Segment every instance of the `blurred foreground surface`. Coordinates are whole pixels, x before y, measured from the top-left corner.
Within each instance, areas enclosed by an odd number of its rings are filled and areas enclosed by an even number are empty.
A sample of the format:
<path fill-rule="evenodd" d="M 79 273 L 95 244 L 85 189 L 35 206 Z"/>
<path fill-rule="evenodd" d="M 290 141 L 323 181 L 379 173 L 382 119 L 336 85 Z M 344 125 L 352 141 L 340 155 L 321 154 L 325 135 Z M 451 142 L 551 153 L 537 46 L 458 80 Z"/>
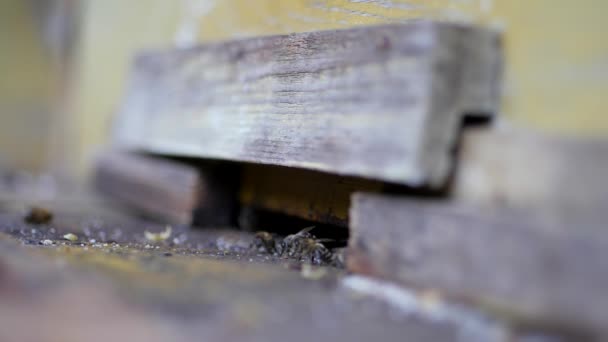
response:
<path fill-rule="evenodd" d="M 61 201 L 61 195 L 48 197 L 43 203 L 52 210 L 52 221 L 36 224 L 26 223 L 18 199 L 37 188 L 22 179 L 19 186 L 14 185 L 15 177 L 5 177 L 3 184 L 5 200 L 0 202 L 0 302 L 0 341 L 105 341 L 112 339 L 135 341 L 177 341 L 186 340 L 231 341 L 243 339 L 265 341 L 304 341 L 322 339 L 348 341 L 381 339 L 400 341 L 406 336 L 409 341 L 500 341 L 507 337 L 505 327 L 465 308 L 445 304 L 433 296 L 413 293 L 366 278 L 346 275 L 345 271 L 332 267 L 314 267 L 250 250 L 253 234 L 228 229 L 216 230 L 195 230 L 190 227 L 174 226 L 169 238 L 154 242 L 144 232 L 162 232 L 165 227 L 102 208 L 106 205 L 83 192 Z M 44 187 L 53 184 L 50 180 L 44 185 L 38 185 L 38 193 L 50 193 Z M 58 194 L 70 194 L 67 190 L 56 189 Z"/>

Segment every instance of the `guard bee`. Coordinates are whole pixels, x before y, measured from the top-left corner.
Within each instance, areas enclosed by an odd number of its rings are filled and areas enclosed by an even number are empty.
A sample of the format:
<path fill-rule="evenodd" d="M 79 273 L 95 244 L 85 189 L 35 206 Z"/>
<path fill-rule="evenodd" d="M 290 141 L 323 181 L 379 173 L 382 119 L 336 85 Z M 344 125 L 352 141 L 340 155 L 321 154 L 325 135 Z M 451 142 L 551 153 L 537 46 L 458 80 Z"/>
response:
<path fill-rule="evenodd" d="M 302 250 L 302 241 L 306 239 L 314 239 L 315 237 L 309 232 L 316 227 L 313 226 L 302 229 L 298 233 L 289 235 L 282 240 L 279 247 L 278 254 L 281 256 L 286 256 L 293 257 Z"/>
<path fill-rule="evenodd" d="M 335 240 L 328 239 L 317 239 L 310 231 L 316 227 L 312 226 L 303 229 L 297 233 L 289 235 L 281 240 L 277 239 L 275 235 L 264 231 L 257 232 L 252 245 L 252 249 L 261 252 L 266 252 L 282 258 L 293 258 L 304 262 L 308 262 L 315 265 L 329 264 L 338 266 L 342 264 L 336 257 L 323 243 Z"/>
<path fill-rule="evenodd" d="M 333 258 L 333 253 L 321 243 L 328 240 L 322 240 L 310 238 L 304 238 L 299 241 L 297 251 L 297 255 L 301 261 L 307 261 L 315 265 L 319 265 L 332 262 Z"/>
<path fill-rule="evenodd" d="M 307 238 L 314 238 L 314 235 L 313 235 L 309 232 L 315 228 L 315 226 L 310 226 L 299 231 L 298 233 L 289 235 L 282 240 L 286 244 L 290 244 L 300 239 Z"/>
<path fill-rule="evenodd" d="M 252 243 L 252 248 L 257 251 L 262 252 L 266 252 L 270 254 L 276 255 L 280 254 L 277 247 L 281 243 L 277 243 L 276 239 L 271 233 L 264 231 L 260 231 L 255 234 L 254 239 Z"/>
<path fill-rule="evenodd" d="M 304 229 L 295 234 L 289 235 L 282 241 L 279 255 L 294 258 L 296 258 L 301 261 L 307 261 L 316 265 L 333 262 L 333 254 L 323 244 L 323 242 L 333 241 L 328 239 L 318 239 L 309 232 L 316 227 L 312 226 Z"/>

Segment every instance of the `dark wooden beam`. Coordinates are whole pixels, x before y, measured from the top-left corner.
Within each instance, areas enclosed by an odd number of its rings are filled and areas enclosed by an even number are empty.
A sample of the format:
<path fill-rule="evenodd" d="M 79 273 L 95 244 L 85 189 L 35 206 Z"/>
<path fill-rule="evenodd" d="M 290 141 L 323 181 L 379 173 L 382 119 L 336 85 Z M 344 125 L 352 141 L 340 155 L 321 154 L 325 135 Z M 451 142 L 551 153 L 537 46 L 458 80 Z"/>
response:
<path fill-rule="evenodd" d="M 452 166 L 451 151 L 464 114 L 490 115 L 496 111 L 498 101 L 501 52 L 499 34 L 484 29 L 456 24 L 421 21 L 412 23 L 254 38 L 202 45 L 198 47 L 145 53 L 139 56 L 133 64 L 128 94 L 120 112 L 114 139 L 122 147 L 164 154 L 219 159 L 294 167 L 415 186 L 442 186 Z"/>
<path fill-rule="evenodd" d="M 94 180 L 96 188 L 102 193 L 113 199 L 121 202 L 147 216 L 175 224 L 218 225 L 228 225 L 234 222 L 236 198 L 239 181 L 239 173 L 233 166 L 206 164 L 191 165 L 174 160 L 122 151 L 111 150 L 100 154 L 96 160 Z"/>

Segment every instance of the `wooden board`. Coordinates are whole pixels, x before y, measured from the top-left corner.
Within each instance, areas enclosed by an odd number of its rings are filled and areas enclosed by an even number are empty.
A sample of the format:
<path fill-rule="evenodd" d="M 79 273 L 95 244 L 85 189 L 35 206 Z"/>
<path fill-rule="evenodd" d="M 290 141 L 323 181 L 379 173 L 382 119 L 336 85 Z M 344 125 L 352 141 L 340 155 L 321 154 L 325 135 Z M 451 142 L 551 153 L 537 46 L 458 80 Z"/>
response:
<path fill-rule="evenodd" d="M 497 105 L 501 59 L 499 34 L 478 28 L 454 24 L 423 22 L 265 37 L 203 45 L 192 48 L 153 52 L 140 55 L 133 65 L 129 91 L 120 113 L 115 132 L 115 140 L 120 146 L 167 154 L 211 158 L 295 167 L 374 179 L 415 186 L 443 184 L 452 164 L 450 154 L 463 114 L 470 113 L 485 115 L 495 112 Z"/>
<path fill-rule="evenodd" d="M 502 125 L 492 129 L 467 130 L 463 137 L 458 170 L 454 184 L 453 195 L 457 200 L 483 207 L 501 207 L 534 210 L 558 221 L 575 221 L 608 222 L 608 139 L 588 139 L 554 136 L 507 125 Z"/>
<path fill-rule="evenodd" d="M 546 221 L 529 212 L 514 212 L 496 209 L 492 210 L 446 202 L 434 202 L 379 195 L 355 194 L 349 216 L 351 233 L 347 262 L 350 271 L 377 276 L 408 285 L 434 288 L 447 295 L 464 299 L 483 306 L 495 312 L 507 315 L 516 322 L 547 324 L 556 328 L 601 330 L 605 332 L 608 325 L 608 233 L 605 229 L 605 221 L 575 227 Z"/>
<path fill-rule="evenodd" d="M 233 220 L 239 174 L 229 166 L 215 167 L 211 165 L 195 166 L 173 160 L 122 151 L 109 150 L 99 155 L 96 161 L 94 181 L 97 189 L 102 193 L 131 207 L 150 217 L 177 224 L 220 225 L 229 225 Z"/>

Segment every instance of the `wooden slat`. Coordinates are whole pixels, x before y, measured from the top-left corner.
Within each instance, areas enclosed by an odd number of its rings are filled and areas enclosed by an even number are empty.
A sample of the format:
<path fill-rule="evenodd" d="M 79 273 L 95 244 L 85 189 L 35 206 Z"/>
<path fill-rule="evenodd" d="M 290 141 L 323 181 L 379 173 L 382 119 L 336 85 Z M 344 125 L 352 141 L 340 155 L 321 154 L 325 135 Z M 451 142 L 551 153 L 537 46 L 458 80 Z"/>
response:
<path fill-rule="evenodd" d="M 500 209 L 491 210 L 447 202 L 434 202 L 379 195 L 355 194 L 350 213 L 350 237 L 347 264 L 351 271 L 378 276 L 408 285 L 434 288 L 446 294 L 472 301 L 496 312 L 506 314 L 516 322 L 548 324 L 556 328 L 588 329 L 606 332 L 608 324 L 608 235 L 603 222 L 576 226 L 565 225 L 544 220 L 533 213 Z"/>
<path fill-rule="evenodd" d="M 498 78 L 501 60 L 499 37 L 496 33 L 473 27 L 444 23 L 414 22 L 406 25 L 392 25 L 265 37 L 203 45 L 195 48 L 154 52 L 139 56 L 133 66 L 130 89 L 119 116 L 115 139 L 121 146 L 160 153 L 290 166 L 411 185 L 442 185 L 451 167 L 450 151 L 464 113 L 487 114 L 494 112 L 498 101 Z"/>
<path fill-rule="evenodd" d="M 178 224 L 221 225 L 229 225 L 234 218 L 234 210 L 238 174 L 228 166 L 217 168 L 210 166 L 196 167 L 172 160 L 121 151 L 108 151 L 99 155 L 96 161 L 94 179 L 96 188 L 102 193 L 114 199 L 122 202 L 139 211 L 147 216 Z"/>
<path fill-rule="evenodd" d="M 608 221 L 608 182 L 606 178 L 608 170 L 608 139 L 587 139 L 553 136 L 507 125 L 503 125 L 490 130 L 485 129 L 469 130 L 464 134 L 459 161 L 459 166 L 454 185 L 454 197 L 461 201 L 484 207 L 503 207 L 519 209 L 526 208 L 542 213 L 559 221 L 569 220 L 580 221 Z"/>

